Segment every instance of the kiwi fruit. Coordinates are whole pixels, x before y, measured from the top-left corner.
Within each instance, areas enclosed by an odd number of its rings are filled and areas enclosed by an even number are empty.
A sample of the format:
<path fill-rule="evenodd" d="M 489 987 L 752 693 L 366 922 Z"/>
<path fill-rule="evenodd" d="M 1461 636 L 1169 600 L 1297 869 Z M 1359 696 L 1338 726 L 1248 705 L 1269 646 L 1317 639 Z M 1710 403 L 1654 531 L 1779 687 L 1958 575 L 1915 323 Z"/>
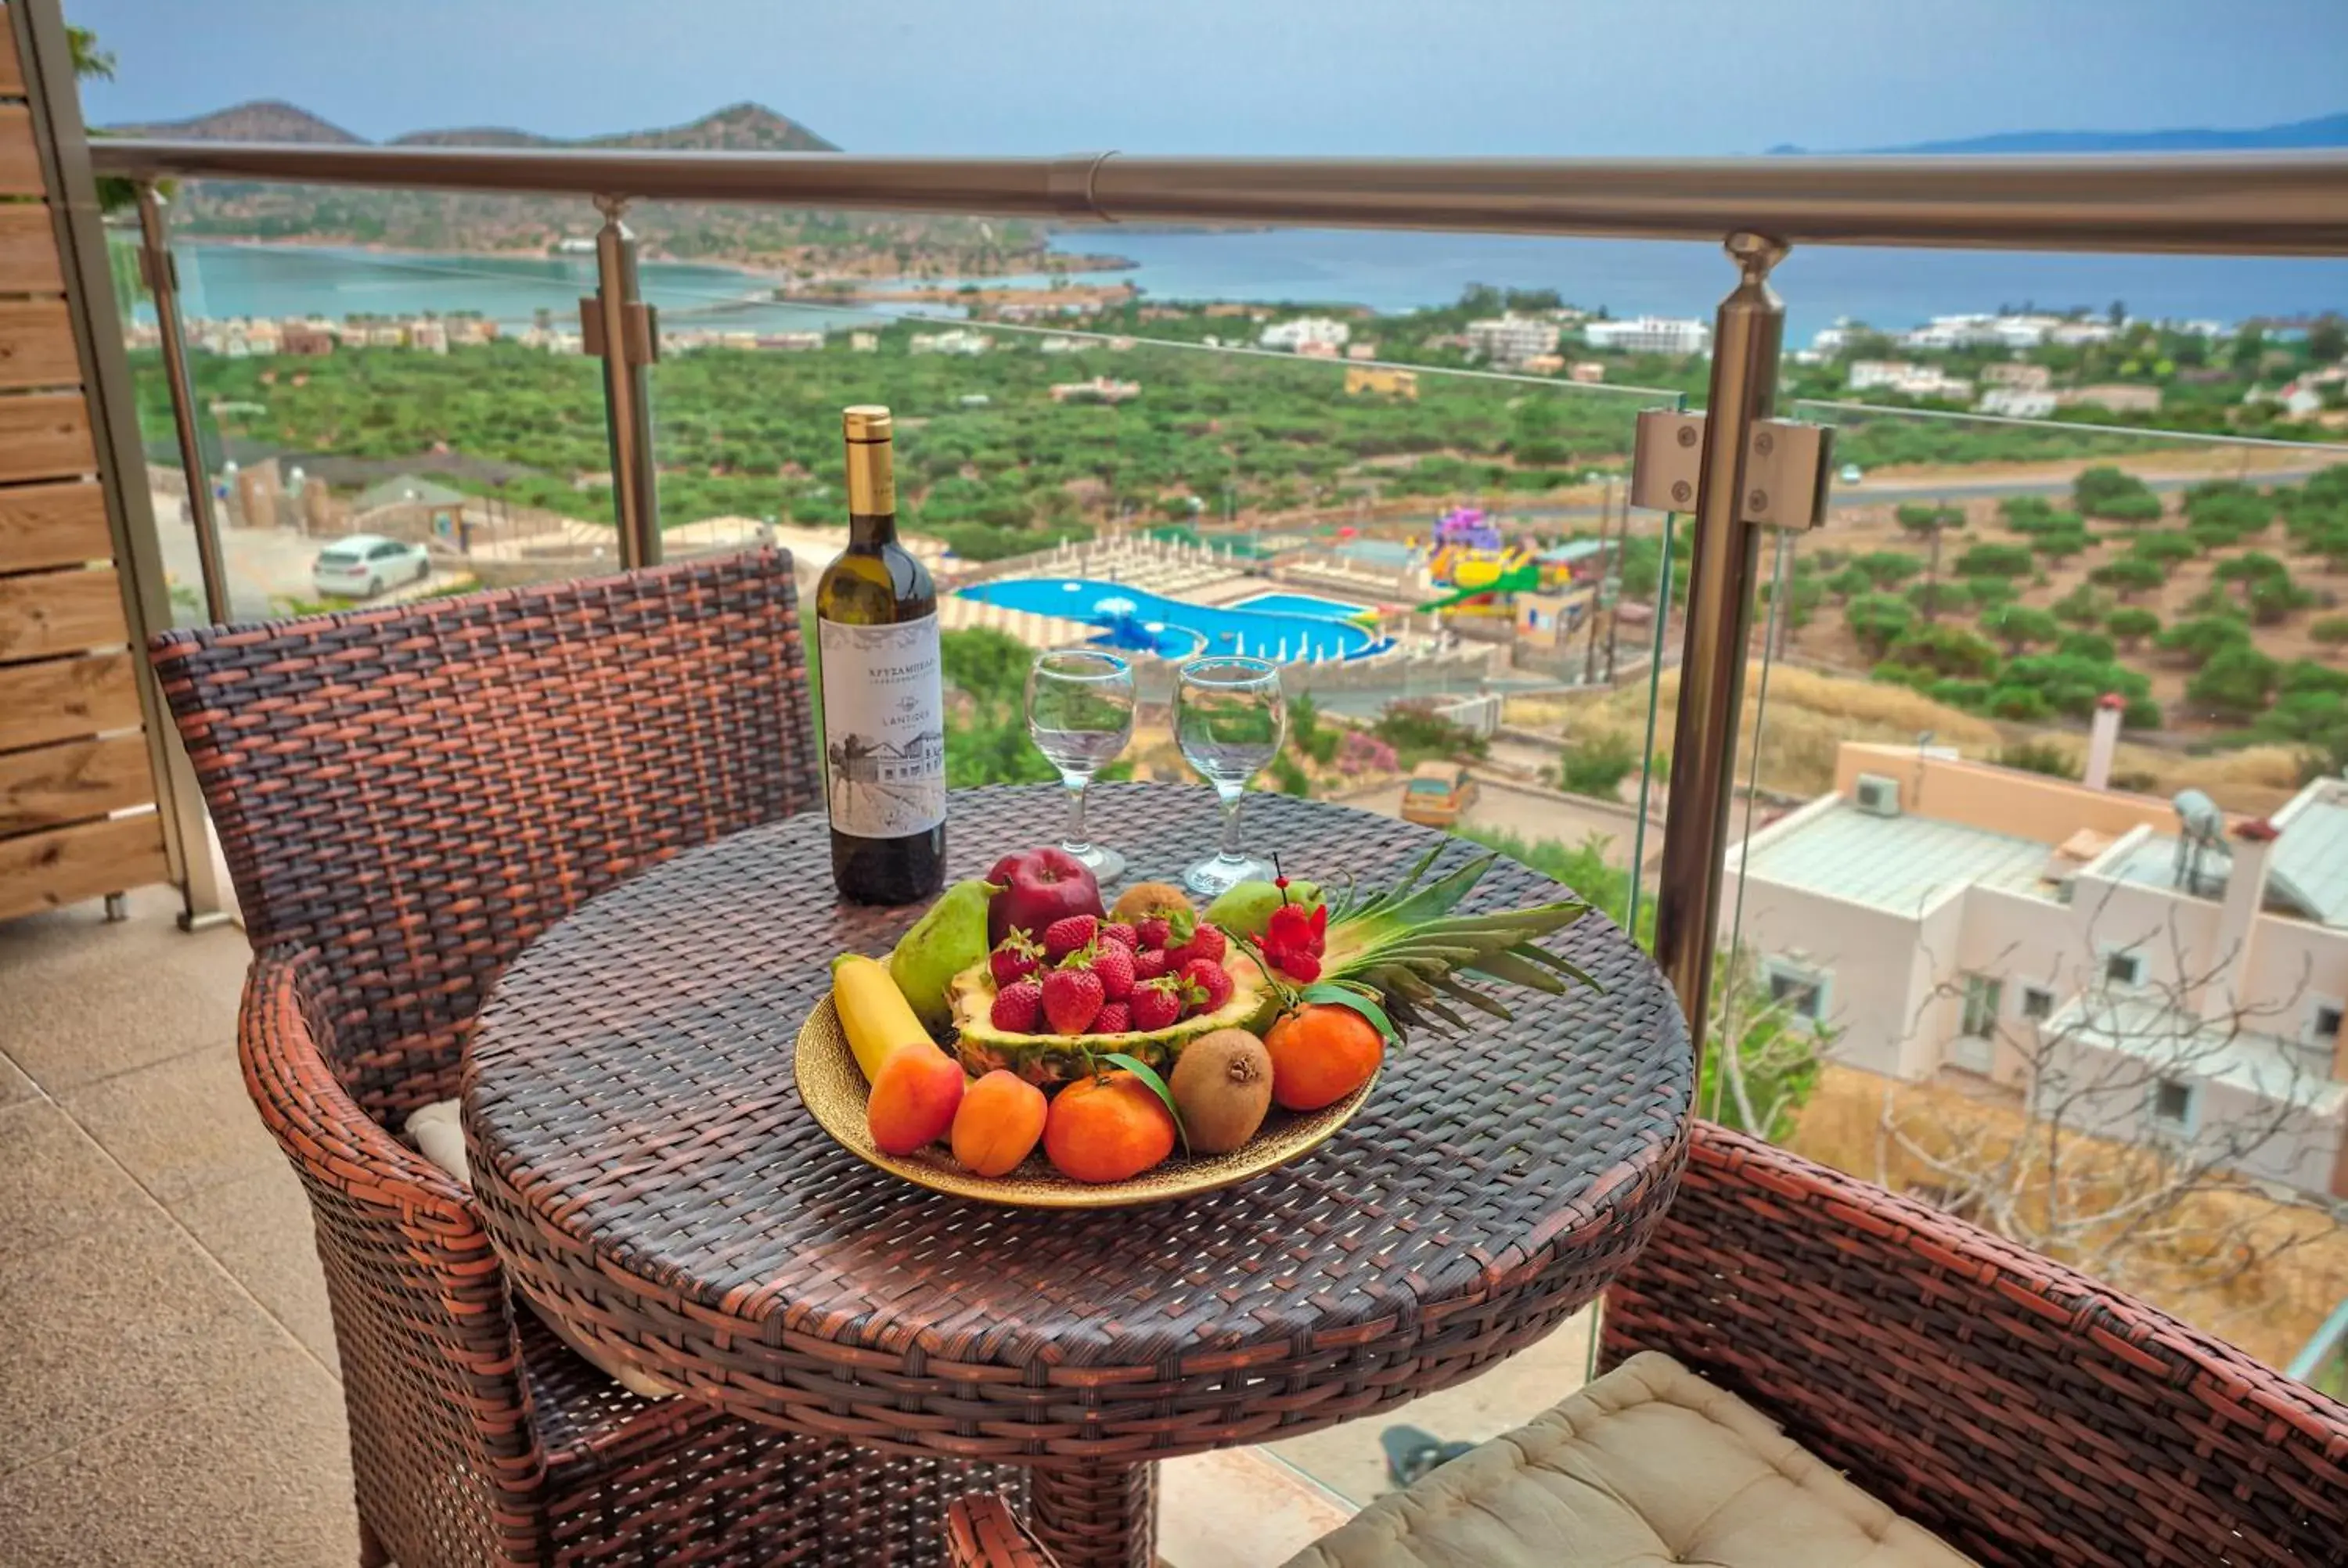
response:
<path fill-rule="evenodd" d="M 1179 887 L 1166 882 L 1140 882 L 1127 887 L 1117 898 L 1110 913 L 1111 920 L 1123 923 L 1135 923 L 1154 914 L 1166 913 L 1178 909 L 1189 910 L 1192 907 L 1187 894 Z"/>
<path fill-rule="evenodd" d="M 1264 1044 L 1252 1033 L 1236 1028 L 1212 1030 L 1184 1046 L 1168 1082 L 1179 1111 L 1189 1150 L 1195 1153 L 1227 1153 L 1245 1144 L 1262 1123 L 1271 1102 L 1273 1066 Z"/>

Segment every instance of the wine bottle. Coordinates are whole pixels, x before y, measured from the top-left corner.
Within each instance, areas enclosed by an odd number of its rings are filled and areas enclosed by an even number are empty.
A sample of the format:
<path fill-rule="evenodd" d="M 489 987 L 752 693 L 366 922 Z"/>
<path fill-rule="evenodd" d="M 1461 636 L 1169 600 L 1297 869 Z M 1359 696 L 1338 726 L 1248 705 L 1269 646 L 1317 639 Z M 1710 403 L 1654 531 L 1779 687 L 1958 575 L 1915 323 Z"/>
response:
<path fill-rule="evenodd" d="M 896 905 L 931 897 L 942 886 L 945 865 L 944 732 L 940 641 L 934 586 L 928 569 L 897 540 L 891 414 L 884 406 L 851 406 L 843 412 L 850 533 L 848 547 L 824 571 L 816 593 L 825 779 L 835 883 L 844 898 L 861 904 Z"/>

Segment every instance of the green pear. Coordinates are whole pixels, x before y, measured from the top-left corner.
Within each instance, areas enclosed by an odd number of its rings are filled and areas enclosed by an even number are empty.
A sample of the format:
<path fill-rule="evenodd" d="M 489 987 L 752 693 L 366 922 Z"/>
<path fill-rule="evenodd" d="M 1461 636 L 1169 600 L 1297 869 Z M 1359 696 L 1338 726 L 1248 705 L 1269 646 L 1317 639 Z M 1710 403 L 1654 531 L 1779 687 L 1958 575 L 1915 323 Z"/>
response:
<path fill-rule="evenodd" d="M 1002 888 L 984 880 L 960 881 L 947 889 L 916 924 L 901 938 L 887 960 L 889 971 L 918 1017 L 934 1035 L 942 1035 L 952 1026 L 953 1011 L 947 989 L 956 975 L 986 958 L 988 951 L 986 927 L 990 900 Z"/>
<path fill-rule="evenodd" d="M 1228 933 L 1254 940 L 1262 938 L 1272 912 L 1283 902 L 1282 889 L 1270 880 L 1240 882 L 1212 901 L 1202 917 Z M 1286 890 L 1286 901 L 1309 909 L 1323 901 L 1318 883 L 1292 877 Z"/>

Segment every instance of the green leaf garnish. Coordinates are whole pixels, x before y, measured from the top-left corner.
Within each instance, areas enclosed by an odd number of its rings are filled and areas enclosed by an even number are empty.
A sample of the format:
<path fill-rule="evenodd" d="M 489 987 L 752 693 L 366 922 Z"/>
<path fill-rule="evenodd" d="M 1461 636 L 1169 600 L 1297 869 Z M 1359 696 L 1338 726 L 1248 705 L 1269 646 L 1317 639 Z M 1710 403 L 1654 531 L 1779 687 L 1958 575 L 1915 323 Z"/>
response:
<path fill-rule="evenodd" d="M 1181 1141 L 1185 1156 L 1189 1158 L 1190 1152 L 1180 1112 L 1167 1085 L 1154 1070 L 1129 1053 L 1122 1052 L 1104 1053 L 1101 1059 L 1117 1065 L 1131 1072 L 1155 1093 L 1166 1106 L 1172 1117 Z"/>
<path fill-rule="evenodd" d="M 1298 992 L 1299 1001 L 1340 1006 L 1354 1010 L 1375 1027 L 1385 1040 L 1390 1043 L 1399 1040 L 1398 1033 L 1383 1007 L 1370 997 L 1337 982 L 1318 982 Z"/>

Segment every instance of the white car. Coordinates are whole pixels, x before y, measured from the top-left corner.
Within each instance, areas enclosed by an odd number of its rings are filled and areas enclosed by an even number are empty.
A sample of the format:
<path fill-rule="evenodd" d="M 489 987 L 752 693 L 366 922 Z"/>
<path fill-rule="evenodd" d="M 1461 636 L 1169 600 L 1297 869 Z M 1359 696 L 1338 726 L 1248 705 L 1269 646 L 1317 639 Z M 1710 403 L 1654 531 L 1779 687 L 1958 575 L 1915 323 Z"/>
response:
<path fill-rule="evenodd" d="M 1856 464 L 1846 464 L 1841 466 L 1838 476 L 1838 482 L 1844 484 L 1857 484 L 1862 482 L 1863 475 L 1861 470 Z"/>
<path fill-rule="evenodd" d="M 426 547 L 372 535 L 354 535 L 323 549 L 313 564 L 313 582 L 320 596 L 359 598 L 375 596 L 392 585 L 424 580 L 431 574 L 430 556 Z"/>

